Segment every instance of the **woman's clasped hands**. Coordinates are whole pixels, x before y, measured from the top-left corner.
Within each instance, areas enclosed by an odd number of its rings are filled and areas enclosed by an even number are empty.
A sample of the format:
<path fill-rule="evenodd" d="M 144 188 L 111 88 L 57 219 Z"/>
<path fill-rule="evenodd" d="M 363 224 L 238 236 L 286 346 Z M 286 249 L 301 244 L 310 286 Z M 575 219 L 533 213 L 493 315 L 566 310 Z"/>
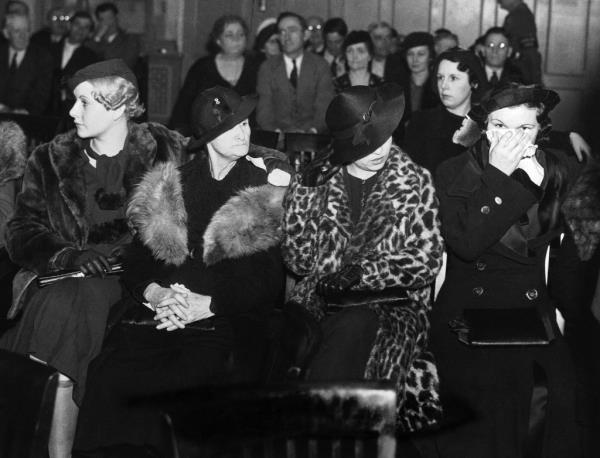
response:
<path fill-rule="evenodd" d="M 173 284 L 166 288 L 154 283 L 146 289 L 144 296 L 149 302 L 152 308 L 156 313 L 154 319 L 161 322 L 155 328 L 170 331 L 178 329 L 183 329 L 188 324 L 211 317 L 215 314 L 210 310 L 211 298 L 212 297 L 192 292 L 184 286 L 179 284 Z"/>

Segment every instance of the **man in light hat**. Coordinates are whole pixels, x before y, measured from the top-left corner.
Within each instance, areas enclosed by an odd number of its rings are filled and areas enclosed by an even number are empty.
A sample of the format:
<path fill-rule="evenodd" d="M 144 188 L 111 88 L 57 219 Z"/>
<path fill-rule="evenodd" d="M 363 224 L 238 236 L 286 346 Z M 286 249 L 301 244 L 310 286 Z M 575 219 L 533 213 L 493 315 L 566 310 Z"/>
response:
<path fill-rule="evenodd" d="M 439 410 L 435 370 L 426 349 L 428 323 L 427 314 L 431 304 L 431 288 L 442 261 L 443 244 L 440 232 L 435 192 L 430 174 L 412 161 L 409 156 L 392 143 L 392 134 L 403 115 L 404 99 L 400 85 L 389 84 L 376 87 L 354 86 L 336 96 L 327 109 L 326 120 L 333 137 L 333 153 L 326 158 L 333 166 L 321 159 L 311 164 L 294 179 L 285 200 L 283 256 L 287 267 L 301 278 L 291 293 L 291 302 L 307 310 L 320 322 L 322 340 L 307 370 L 308 379 L 318 381 L 373 379 L 391 379 L 397 387 L 399 403 L 398 427 L 406 431 L 434 422 Z M 428 386 L 414 387 L 414 380 L 424 378 L 414 374 L 416 360 L 427 374 Z M 404 403 L 408 392 L 418 392 L 419 399 Z M 419 413 L 417 406 L 424 407 Z"/>
<path fill-rule="evenodd" d="M 142 113 L 136 77 L 121 59 L 114 59 L 93 64 L 76 72 L 69 82 L 77 100 L 70 112 L 77 129 L 58 136 L 34 151 L 27 164 L 22 190 L 17 199 L 15 212 L 6 229 L 7 248 L 12 260 L 23 268 L 15 281 L 28 291 L 26 295 L 19 294 L 14 308 L 9 313 L 9 317 L 17 317 L 21 296 L 27 299 L 18 323 L 0 339 L 0 347 L 30 356 L 57 369 L 60 375 L 49 447 L 49 457 L 69 456 L 79 404 L 83 396 L 88 365 L 101 349 L 109 308 L 120 298 L 121 292 L 117 276 L 108 276 L 122 248 L 130 239 L 125 213 L 125 202 L 144 171 L 159 161 L 179 161 L 186 143 L 183 137 L 158 124 L 135 124 L 130 120 Z M 80 271 L 86 278 L 71 278 L 41 289 L 32 281 L 39 275 L 67 268 Z"/>

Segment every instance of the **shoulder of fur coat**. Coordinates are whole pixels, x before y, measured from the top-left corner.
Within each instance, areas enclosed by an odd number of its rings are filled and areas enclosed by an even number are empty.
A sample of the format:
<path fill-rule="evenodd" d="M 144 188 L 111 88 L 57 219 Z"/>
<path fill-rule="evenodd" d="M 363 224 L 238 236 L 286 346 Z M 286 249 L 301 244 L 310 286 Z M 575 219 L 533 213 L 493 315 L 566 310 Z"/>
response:
<path fill-rule="evenodd" d="M 18 179 L 23 175 L 26 162 L 27 143 L 25 134 L 17 123 L 10 121 L 0 122 L 0 164 L 2 164 L 0 171 L 0 185 L 12 180 Z"/>
<path fill-rule="evenodd" d="M 577 180 L 567 196 L 562 206 L 562 212 L 569 226 L 573 233 L 574 239 L 578 249 L 579 255 L 582 260 L 587 260 L 591 258 L 600 243 L 600 164 L 597 160 L 591 162 L 585 166 Z"/>
<path fill-rule="evenodd" d="M 229 199 L 213 216 L 204 234 L 204 261 L 208 266 L 225 259 L 238 258 L 266 250 L 280 243 L 281 237 L 281 222 L 283 215 L 282 199 L 287 188 L 269 185 L 254 187 L 248 187 Z M 128 205 L 127 215 L 143 243 L 152 250 L 155 258 L 168 264 L 179 265 L 183 264 L 189 255 L 187 223 L 187 215 L 183 198 L 180 172 L 174 163 L 161 163 L 148 172 L 137 186 Z"/>

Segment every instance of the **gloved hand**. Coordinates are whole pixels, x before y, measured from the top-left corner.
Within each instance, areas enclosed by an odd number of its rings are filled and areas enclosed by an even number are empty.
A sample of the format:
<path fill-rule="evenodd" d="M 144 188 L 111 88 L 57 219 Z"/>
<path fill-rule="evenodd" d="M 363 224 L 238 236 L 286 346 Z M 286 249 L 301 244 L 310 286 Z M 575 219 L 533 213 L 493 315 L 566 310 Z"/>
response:
<path fill-rule="evenodd" d="M 300 170 L 300 184 L 304 186 L 311 187 L 319 186 L 325 183 L 339 170 L 340 166 L 333 166 L 329 161 L 329 157 L 326 156 L 321 158 L 313 160 Z"/>
<path fill-rule="evenodd" d="M 342 292 L 359 282 L 363 274 L 363 270 L 359 265 L 351 264 L 341 268 L 340 270 L 332 274 L 327 275 L 320 280 L 317 285 L 317 293 L 324 297 L 331 296 Z"/>
<path fill-rule="evenodd" d="M 86 250 L 78 251 L 73 259 L 72 264 L 78 268 L 87 276 L 104 277 L 107 273 L 111 272 L 111 260 L 102 254 L 92 249 L 88 249 Z"/>

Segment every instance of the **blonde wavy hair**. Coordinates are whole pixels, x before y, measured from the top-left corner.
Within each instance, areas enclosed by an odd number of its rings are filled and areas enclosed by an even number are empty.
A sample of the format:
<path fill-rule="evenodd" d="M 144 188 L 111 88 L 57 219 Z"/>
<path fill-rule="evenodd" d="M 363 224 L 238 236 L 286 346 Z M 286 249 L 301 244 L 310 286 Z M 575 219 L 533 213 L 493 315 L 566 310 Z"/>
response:
<path fill-rule="evenodd" d="M 140 100 L 139 91 L 133 83 L 119 76 L 110 76 L 88 80 L 94 89 L 92 93 L 95 100 L 103 105 L 108 110 L 116 110 L 125 104 L 125 115 L 129 118 L 134 118 L 139 116 L 146 110 Z"/>

